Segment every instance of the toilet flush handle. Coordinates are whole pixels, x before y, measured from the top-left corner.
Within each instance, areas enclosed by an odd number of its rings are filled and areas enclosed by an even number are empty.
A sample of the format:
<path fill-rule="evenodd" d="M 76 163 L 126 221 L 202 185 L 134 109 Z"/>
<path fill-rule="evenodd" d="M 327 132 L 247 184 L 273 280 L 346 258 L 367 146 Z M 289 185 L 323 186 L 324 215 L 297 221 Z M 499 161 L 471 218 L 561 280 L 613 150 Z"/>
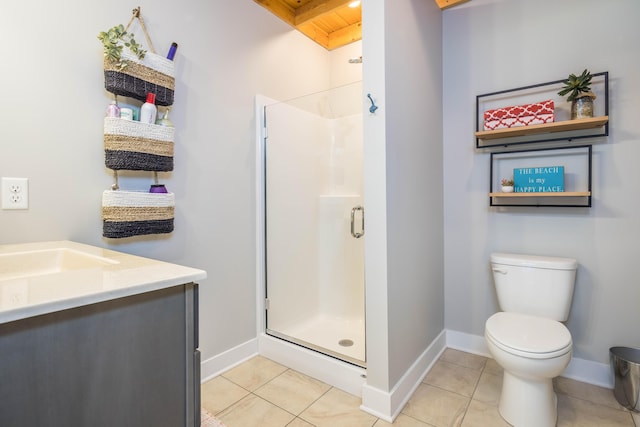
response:
<path fill-rule="evenodd" d="M 495 267 L 491 269 L 494 271 L 492 272 L 503 274 L 507 274 L 507 270 L 505 269 L 503 269 Z"/>

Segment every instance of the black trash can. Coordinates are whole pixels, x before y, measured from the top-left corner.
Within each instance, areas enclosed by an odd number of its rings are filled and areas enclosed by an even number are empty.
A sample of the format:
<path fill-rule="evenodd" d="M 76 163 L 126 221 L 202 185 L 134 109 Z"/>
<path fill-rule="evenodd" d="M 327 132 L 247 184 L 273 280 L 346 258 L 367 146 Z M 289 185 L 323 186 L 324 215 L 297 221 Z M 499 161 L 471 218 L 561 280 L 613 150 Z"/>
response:
<path fill-rule="evenodd" d="M 627 347 L 610 347 L 610 359 L 614 374 L 614 394 L 618 402 L 626 408 L 636 412 L 640 412 L 640 349 L 636 349 Z"/>

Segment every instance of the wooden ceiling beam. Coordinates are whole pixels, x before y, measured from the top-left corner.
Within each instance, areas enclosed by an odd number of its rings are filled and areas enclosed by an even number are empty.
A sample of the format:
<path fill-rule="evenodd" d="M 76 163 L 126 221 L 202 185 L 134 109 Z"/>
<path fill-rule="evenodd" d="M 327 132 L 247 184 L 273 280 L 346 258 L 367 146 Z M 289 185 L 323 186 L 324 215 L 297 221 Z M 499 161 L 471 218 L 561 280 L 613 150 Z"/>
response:
<path fill-rule="evenodd" d="M 361 21 L 357 22 L 356 17 L 360 15 L 360 10 L 351 10 L 347 8 L 351 0 L 253 0 L 308 37 L 327 49 L 331 50 L 362 39 Z M 471 0 L 434 0 L 438 7 L 442 10 L 463 4 Z"/>
<path fill-rule="evenodd" d="M 312 22 L 308 22 L 297 27 L 298 31 L 299 31 L 326 49 L 329 49 L 329 36 L 326 31 L 320 29 L 317 25 Z"/>
<path fill-rule="evenodd" d="M 329 34 L 328 45 L 325 47 L 330 50 L 337 48 L 362 39 L 362 23 L 360 22 L 333 32 Z"/>
<path fill-rule="evenodd" d="M 466 2 L 470 0 L 435 0 L 436 3 L 440 8 L 442 10 L 461 4 Z"/>
<path fill-rule="evenodd" d="M 295 27 L 296 13 L 294 9 L 284 2 L 280 0 L 253 0 L 289 24 Z"/>
<path fill-rule="evenodd" d="M 295 26 L 300 25 L 312 20 L 333 12 L 338 9 L 343 8 L 349 4 L 353 0 L 314 0 L 300 7 L 295 10 Z"/>

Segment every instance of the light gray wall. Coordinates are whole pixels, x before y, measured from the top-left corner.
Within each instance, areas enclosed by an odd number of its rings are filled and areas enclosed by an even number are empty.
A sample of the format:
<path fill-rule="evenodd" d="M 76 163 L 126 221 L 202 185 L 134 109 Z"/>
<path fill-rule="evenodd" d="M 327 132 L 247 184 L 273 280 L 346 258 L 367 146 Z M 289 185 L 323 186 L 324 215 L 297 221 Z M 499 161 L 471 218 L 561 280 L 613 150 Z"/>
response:
<path fill-rule="evenodd" d="M 366 233 L 365 238 L 365 291 L 367 375 L 367 384 L 380 390 L 389 390 L 389 349 L 387 267 L 387 210 L 386 167 L 386 83 L 385 64 L 386 58 L 385 40 L 386 36 L 385 15 L 385 2 L 365 2 L 362 7 L 363 31 L 363 81 L 363 91 L 371 95 L 378 108 L 374 113 L 369 113 L 371 105 L 368 101 L 363 110 L 364 123 L 363 128 L 364 141 L 363 158 Z"/>
<path fill-rule="evenodd" d="M 281 100 L 329 88 L 330 79 L 330 56 L 326 51 L 252 1 L 188 0 L 180 2 L 161 0 L 90 2 L 75 0 L 53 2 L 38 0 L 27 5 L 4 1 L 0 7 L 0 32 L 3 42 L 3 65 L 0 70 L 2 84 L 0 154 L 0 176 L 29 177 L 31 206 L 28 211 L 0 211 L 0 243 L 68 239 L 200 268 L 207 270 L 209 278 L 201 282 L 201 344 L 204 360 L 256 337 L 255 291 L 255 156 L 254 97 L 256 93 Z M 127 24 L 133 7 L 140 5 L 155 48 L 163 54 L 173 40 L 180 44 L 176 58 L 176 93 L 171 118 L 176 127 L 175 171 L 160 178 L 176 196 L 175 233 L 162 237 L 133 238 L 120 241 L 102 239 L 100 208 L 102 191 L 109 188 L 113 178 L 104 165 L 102 119 L 110 97 L 104 90 L 102 70 L 102 46 L 96 34 L 117 24 Z M 148 189 L 152 174 L 122 174 L 121 188 Z M 137 40 L 145 42 L 140 31 Z"/>
<path fill-rule="evenodd" d="M 444 279 L 442 185 L 442 13 L 433 1 L 415 0 L 402 2 L 392 0 L 386 10 L 386 58 L 387 130 L 386 139 L 388 268 L 390 377 L 392 385 L 399 380 L 444 328 Z"/>
<path fill-rule="evenodd" d="M 573 336 L 575 357 L 608 364 L 608 348 L 613 345 L 640 346 L 637 327 L 640 323 L 640 284 L 635 268 L 640 251 L 637 243 L 640 239 L 640 199 L 637 188 L 637 163 L 640 156 L 640 123 L 635 105 L 640 93 L 637 81 L 640 72 L 639 27 L 640 3 L 635 0 L 598 1 L 594 0 L 537 1 L 519 0 L 476 0 L 444 12 L 444 108 L 445 267 L 446 329 L 482 336 L 486 319 L 498 309 L 488 264 L 491 251 L 515 252 L 575 257 L 579 262 L 572 312 L 567 324 Z M 610 71 L 610 134 L 606 142 L 593 145 L 593 208 L 515 208 L 502 210 L 488 207 L 489 155 L 474 151 L 474 97 L 479 94 L 565 78 L 569 73 L 579 73 L 586 67 L 593 72 Z"/>
<path fill-rule="evenodd" d="M 371 5 L 365 4 L 363 44 L 364 50 L 364 89 L 376 99 L 380 107 L 375 116 L 365 114 L 365 204 L 373 225 L 367 228 L 366 246 L 368 385 L 386 390 L 392 388 L 444 328 L 443 292 L 442 128 L 442 68 L 441 13 L 434 2 L 421 0 L 392 0 Z"/>

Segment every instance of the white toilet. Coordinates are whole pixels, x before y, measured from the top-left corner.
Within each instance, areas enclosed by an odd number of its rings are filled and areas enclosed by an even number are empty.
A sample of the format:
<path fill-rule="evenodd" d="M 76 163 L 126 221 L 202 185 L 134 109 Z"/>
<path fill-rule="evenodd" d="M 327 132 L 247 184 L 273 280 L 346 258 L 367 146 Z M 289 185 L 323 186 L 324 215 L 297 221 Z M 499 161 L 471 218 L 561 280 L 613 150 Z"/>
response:
<path fill-rule="evenodd" d="M 493 253 L 490 259 L 499 304 L 502 311 L 491 316 L 485 324 L 485 337 L 488 348 L 495 361 L 505 370 L 499 406 L 499 412 L 505 420 L 516 427 L 552 427 L 556 425 L 557 413 L 557 399 L 553 390 L 552 379 L 562 373 L 570 361 L 572 352 L 572 339 L 569 331 L 561 322 L 568 318 L 573 294 L 577 264 L 575 259 L 515 254 Z"/>

